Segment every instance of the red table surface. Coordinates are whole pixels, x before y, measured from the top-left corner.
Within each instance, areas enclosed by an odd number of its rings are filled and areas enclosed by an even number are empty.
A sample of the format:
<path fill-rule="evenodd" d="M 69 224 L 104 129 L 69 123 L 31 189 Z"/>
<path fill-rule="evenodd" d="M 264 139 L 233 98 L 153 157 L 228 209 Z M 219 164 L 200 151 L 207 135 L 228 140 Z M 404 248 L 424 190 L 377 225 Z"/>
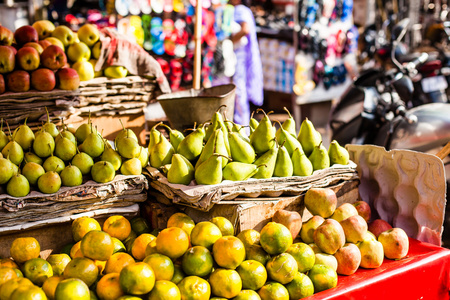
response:
<path fill-rule="evenodd" d="M 385 259 L 383 263 L 379 268 L 373 269 L 366 269 L 360 268 L 353 275 L 347 276 L 339 276 L 337 287 L 316 294 L 305 299 L 311 300 L 324 299 L 353 299 L 358 300 L 373 299 L 382 300 L 393 299 L 397 300 L 422 299 L 428 299 L 439 300 L 450 299 L 449 295 L 450 287 L 450 250 L 410 238 L 410 246 L 408 254 L 406 258 L 399 260 L 393 260 Z"/>

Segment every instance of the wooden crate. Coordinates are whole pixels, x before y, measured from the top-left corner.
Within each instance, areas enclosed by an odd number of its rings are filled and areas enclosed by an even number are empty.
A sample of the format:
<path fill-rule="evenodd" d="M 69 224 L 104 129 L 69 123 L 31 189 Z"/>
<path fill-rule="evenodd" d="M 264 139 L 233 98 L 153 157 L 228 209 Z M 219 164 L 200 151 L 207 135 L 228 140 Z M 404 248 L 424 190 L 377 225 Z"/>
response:
<path fill-rule="evenodd" d="M 149 189 L 149 200 L 143 204 L 145 213 L 153 228 L 161 229 L 165 228 L 169 217 L 176 212 L 181 211 L 192 217 L 195 222 L 205 221 L 217 216 L 222 216 L 228 218 L 234 225 L 236 229 L 236 234 L 242 230 L 249 229 L 261 230 L 264 225 L 269 222 L 276 211 L 283 209 L 293 211 L 298 211 L 302 216 L 303 221 L 307 220 L 312 216 L 303 204 L 304 193 L 295 196 L 250 198 L 238 197 L 233 200 L 223 200 L 216 204 L 207 212 L 196 209 L 192 207 L 180 204 L 173 204 L 170 199 L 163 194 L 155 190 Z M 336 193 L 338 197 L 338 205 L 346 202 L 353 203 L 359 199 L 358 188 L 359 180 L 354 180 L 344 181 L 330 186 Z"/>

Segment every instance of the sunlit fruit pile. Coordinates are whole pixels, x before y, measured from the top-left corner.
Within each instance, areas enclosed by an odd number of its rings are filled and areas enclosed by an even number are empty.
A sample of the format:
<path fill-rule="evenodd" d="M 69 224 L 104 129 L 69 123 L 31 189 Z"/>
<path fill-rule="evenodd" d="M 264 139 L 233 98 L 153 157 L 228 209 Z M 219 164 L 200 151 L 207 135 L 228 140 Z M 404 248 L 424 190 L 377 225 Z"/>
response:
<path fill-rule="evenodd" d="M 246 135 L 246 128 L 225 119 L 221 113 L 219 108 L 209 123 L 200 125 L 185 137 L 182 133 L 161 123 L 157 124 L 151 129 L 148 149 L 150 153 L 150 165 L 163 171 L 170 183 L 189 185 L 194 178 L 197 184 L 211 185 L 220 183 L 224 180 L 241 181 L 251 178 L 264 179 L 274 177 L 309 176 L 316 170 L 324 169 L 336 164 L 347 165 L 349 161 L 349 155 L 346 149 L 338 144 L 337 141 L 332 141 L 328 150 L 322 143 L 322 136 L 314 127 L 311 121 L 305 119 L 302 123 L 297 136 L 295 121 L 289 113 L 289 118 L 277 129 L 263 110 L 257 109 L 265 115 L 260 122 L 252 117 L 250 121 L 250 135 Z M 169 141 L 160 132 L 157 126 L 165 126 L 169 131 Z"/>
<path fill-rule="evenodd" d="M 62 25 L 56 27 L 48 19 L 35 22 L 32 26 L 26 25 L 17 29 L 14 33 L 5 27 L 0 26 L 0 95 L 6 91 L 15 92 L 26 92 L 32 89 L 40 91 L 50 91 L 56 88 L 67 90 L 75 90 L 79 87 L 80 81 L 86 81 L 104 75 L 113 78 L 121 78 L 127 76 L 127 70 L 121 66 L 111 66 L 95 73 L 94 68 L 101 51 L 100 33 L 95 25 L 89 24 L 82 25 L 76 33 L 66 26 Z"/>
<path fill-rule="evenodd" d="M 317 215 L 303 225 L 298 212 L 279 210 L 260 231 L 246 229 L 235 235 L 235 229 L 228 219 L 218 216 L 206 221 L 196 223 L 186 214 L 179 212 L 169 217 L 166 229 L 151 231 L 144 218 L 136 217 L 130 221 L 121 215 L 110 216 L 102 226 L 93 218 L 83 217 L 73 220 L 72 227 L 73 243 L 64 246 L 60 254 L 52 253 L 46 260 L 39 258 L 40 248 L 39 243 L 34 237 L 23 237 L 15 239 L 10 246 L 11 258 L 0 259 L 0 299 L 14 300 L 21 299 L 53 299 L 60 300 L 83 299 L 132 299 L 175 300 L 188 299 L 281 300 L 300 299 L 337 286 L 338 274 L 351 275 L 360 267 L 375 268 L 382 264 L 384 256 L 393 259 L 403 258 L 408 251 L 408 245 L 403 242 L 409 240 L 403 230 L 397 228 L 386 230 L 388 225 L 376 225 L 373 231 L 378 237 L 367 231 L 367 224 L 362 215 L 367 214 L 367 209 L 359 209 L 362 203 L 339 206 L 328 218 L 319 220 Z M 306 197 L 322 197 L 330 191 L 314 191 Z"/>
<path fill-rule="evenodd" d="M 69 128 L 63 125 L 60 129 L 48 119 L 37 132 L 33 132 L 25 123 L 16 128 L 14 132 L 3 131 L 3 118 L 0 133 L 0 185 L 4 185 L 7 194 L 14 197 L 23 197 L 28 195 L 32 189 L 47 194 L 56 193 L 63 186 L 71 187 L 78 186 L 90 179 L 100 183 L 111 182 L 115 177 L 117 171 L 124 175 L 141 175 L 143 167 L 148 166 L 148 152 L 146 148 L 139 145 L 137 135 L 130 129 L 124 128 L 116 135 L 113 148 L 109 141 L 105 141 L 101 134 L 89 119 L 87 123 L 82 124 L 77 128 Z"/>

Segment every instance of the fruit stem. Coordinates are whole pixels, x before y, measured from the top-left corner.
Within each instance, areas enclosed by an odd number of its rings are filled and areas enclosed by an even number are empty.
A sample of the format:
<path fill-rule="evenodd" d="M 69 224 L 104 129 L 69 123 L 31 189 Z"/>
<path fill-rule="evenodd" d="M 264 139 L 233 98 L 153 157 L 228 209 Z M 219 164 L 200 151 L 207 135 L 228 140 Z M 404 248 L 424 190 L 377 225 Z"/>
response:
<path fill-rule="evenodd" d="M 47 123 L 50 123 L 50 119 L 48 110 L 46 106 L 45 107 L 45 108 L 47 116 Z"/>
<path fill-rule="evenodd" d="M 12 135 L 10 127 L 9 128 L 9 124 L 5 119 L 5 122 L 7 126 L 9 133 L 11 139 L 12 137 Z"/>
<path fill-rule="evenodd" d="M 1 118 L 0 131 L 3 131 L 3 118 Z"/>
<path fill-rule="evenodd" d="M 288 113 L 289 117 L 289 118 L 293 118 L 289 110 L 285 107 L 282 108 Z"/>
<path fill-rule="evenodd" d="M 124 130 L 126 130 L 124 125 L 121 119 L 119 119 L 119 123 L 120 122 L 123 129 Z"/>
<path fill-rule="evenodd" d="M 222 154 L 217 153 L 213 153 L 214 156 L 220 156 L 225 158 L 229 160 L 230 161 L 232 161 L 232 158 L 229 157 Z"/>
<path fill-rule="evenodd" d="M 217 112 L 219 112 L 222 107 L 226 107 L 228 106 L 224 104 L 220 106 L 216 111 Z"/>
<path fill-rule="evenodd" d="M 257 168 L 259 168 L 263 166 L 267 167 L 267 165 L 265 164 L 260 164 L 262 165 L 258 165 Z"/>
<path fill-rule="evenodd" d="M 26 125 L 28 117 L 26 117 L 26 118 L 23 125 Z"/>

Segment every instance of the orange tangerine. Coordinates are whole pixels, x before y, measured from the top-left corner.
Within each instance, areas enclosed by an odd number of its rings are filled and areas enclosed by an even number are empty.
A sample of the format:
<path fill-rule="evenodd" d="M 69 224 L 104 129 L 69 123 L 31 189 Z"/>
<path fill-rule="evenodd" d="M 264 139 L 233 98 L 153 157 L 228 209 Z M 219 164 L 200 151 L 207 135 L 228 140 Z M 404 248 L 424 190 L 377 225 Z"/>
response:
<path fill-rule="evenodd" d="M 157 252 L 165 255 L 172 259 L 176 259 L 182 256 L 186 252 L 189 247 L 189 238 L 186 232 L 180 228 L 176 227 L 171 227 L 165 229 L 161 231 L 156 239 L 156 246 Z"/>
<path fill-rule="evenodd" d="M 109 257 L 113 254 L 114 248 L 114 244 L 109 234 L 102 231 L 92 230 L 85 234 L 86 235 L 82 238 L 80 248 L 83 255 L 88 258 L 105 261 L 109 259 Z"/>
<path fill-rule="evenodd" d="M 257 231 L 253 229 L 248 229 L 241 231 L 237 236 L 244 244 L 245 248 L 247 248 L 253 245 L 259 245 L 260 243 L 260 233 Z"/>
<path fill-rule="evenodd" d="M 164 280 L 169 281 L 172 279 L 174 272 L 174 265 L 171 259 L 163 254 L 155 253 L 148 256 L 144 259 L 144 262 L 148 264 L 152 269 L 154 272 L 156 281 L 160 280 Z"/>
<path fill-rule="evenodd" d="M 156 239 L 156 237 L 148 233 L 144 233 L 140 235 L 132 242 L 131 249 L 131 253 L 133 257 L 137 260 L 141 260 L 142 261 L 145 257 L 145 251 L 148 244 L 152 241 Z"/>
<path fill-rule="evenodd" d="M 234 297 L 238 295 L 242 288 L 242 281 L 237 271 L 228 269 L 222 269 L 220 268 L 213 271 L 210 276 L 209 280 L 211 287 L 212 294 L 219 297 L 223 297 L 228 299 Z"/>
<path fill-rule="evenodd" d="M 272 281 L 268 281 L 261 289 L 259 289 L 258 293 L 261 299 L 262 300 L 289 300 L 289 294 L 287 289 L 281 284 L 277 282 Z"/>
<path fill-rule="evenodd" d="M 314 294 L 314 286 L 311 280 L 307 275 L 300 272 L 298 272 L 290 283 L 286 284 L 285 286 L 289 293 L 290 297 L 290 299 L 300 299 L 305 298 Z"/>
<path fill-rule="evenodd" d="M 178 227 L 182 229 L 190 236 L 191 233 L 193 228 L 195 227 L 195 223 L 191 217 L 184 213 L 179 212 L 170 216 L 167 222 L 167 228 L 172 227 Z"/>
<path fill-rule="evenodd" d="M 154 288 L 153 288 L 148 297 L 148 300 L 179 300 L 181 299 L 181 295 L 179 289 L 177 285 L 170 281 L 162 280 L 158 280 L 160 281 L 156 281 Z"/>
<path fill-rule="evenodd" d="M 111 216 L 106 219 L 103 225 L 103 231 L 107 232 L 111 237 L 114 237 L 122 241 L 126 239 L 129 235 L 131 232 L 131 225 L 129 221 L 124 217 L 120 215 L 113 215 L 115 216 Z"/>
<path fill-rule="evenodd" d="M 311 280 L 314 286 L 314 291 L 315 293 L 329 289 L 335 287 L 337 284 L 338 279 L 336 271 L 332 267 L 319 264 L 315 264 L 308 273 L 308 276 Z"/>
<path fill-rule="evenodd" d="M 211 253 L 206 247 L 200 246 L 195 246 L 188 249 L 182 258 L 182 263 L 181 265 L 183 270 L 186 275 L 195 275 L 201 277 L 207 276 L 211 273 L 213 269 L 213 265 L 214 261 Z"/>
<path fill-rule="evenodd" d="M 156 238 L 149 243 L 148 244 L 145 250 L 145 255 L 146 257 L 151 254 L 156 253 L 157 253 L 156 242 Z"/>
<path fill-rule="evenodd" d="M 0 267 L 7 267 L 14 268 L 18 268 L 18 266 L 12 259 L 8 258 L 1 258 L 0 261 Z"/>
<path fill-rule="evenodd" d="M 70 256 L 66 254 L 52 254 L 47 257 L 47 261 L 49 262 L 52 267 L 53 273 L 53 275 L 57 276 L 62 275 L 63 272 L 66 266 L 71 260 Z"/>
<path fill-rule="evenodd" d="M 119 252 L 114 254 L 110 257 L 106 263 L 104 271 L 105 274 L 112 273 L 120 273 L 121 270 L 126 266 L 130 264 L 135 263 L 135 261 L 133 257 L 127 253 L 121 252 Z"/>
<path fill-rule="evenodd" d="M 53 276 L 48 278 L 43 282 L 42 289 L 45 293 L 49 300 L 54 300 L 55 298 L 55 293 L 57 285 L 63 280 L 64 280 L 64 277 L 60 276 Z"/>
<path fill-rule="evenodd" d="M 192 231 L 190 236 L 192 245 L 195 246 L 203 246 L 211 250 L 213 245 L 222 235 L 220 229 L 213 223 L 208 221 L 204 221 L 196 224 Z"/>
<path fill-rule="evenodd" d="M 85 217 L 81 217 L 74 220 L 71 227 L 74 241 L 77 242 L 81 240 L 87 232 L 94 230 L 101 230 L 101 227 L 97 220 L 93 218 L 84 216 Z"/>
<path fill-rule="evenodd" d="M 246 260 L 239 265 L 236 270 L 240 276 L 242 280 L 242 288 L 245 289 L 257 290 L 261 288 L 266 282 L 267 278 L 267 272 L 265 267 L 260 262 L 252 260 Z"/>
<path fill-rule="evenodd" d="M 29 279 L 25 278 L 21 278 L 17 277 L 19 278 L 13 278 L 5 282 L 4 284 L 0 285 L 0 298 L 1 300 L 5 300 L 10 299 L 11 294 L 15 291 L 14 290 L 21 286 L 33 286 L 33 284 Z"/>
<path fill-rule="evenodd" d="M 21 264 L 30 259 L 34 258 L 38 258 L 40 254 L 40 247 L 39 243 L 35 238 L 31 237 L 22 237 L 20 238 L 16 238 L 11 245 L 10 250 L 10 254 L 16 263 Z"/>
<path fill-rule="evenodd" d="M 230 269 L 234 269 L 238 266 L 244 261 L 246 254 L 244 245 L 241 240 L 236 237 L 232 236 L 225 236 L 218 239 L 214 244 L 212 250 L 213 255 L 214 259 L 219 266 Z"/>
<path fill-rule="evenodd" d="M 227 218 L 218 216 L 211 219 L 211 222 L 217 226 L 220 230 L 222 234 L 222 236 L 234 236 L 234 227 L 232 223 Z"/>
<path fill-rule="evenodd" d="M 47 298 L 43 290 L 40 288 L 36 286 L 30 286 L 26 285 L 24 286 L 20 286 L 14 290 L 10 297 L 10 300 L 46 300 Z"/>
<path fill-rule="evenodd" d="M 7 267 L 0 267 L 0 286 L 9 280 L 18 277 L 16 273 L 13 268 Z"/>
<path fill-rule="evenodd" d="M 53 271 L 50 263 L 45 260 L 41 258 L 34 258 L 25 262 L 22 268 L 25 277 L 31 280 L 35 285 L 42 286 L 45 280 L 53 275 Z"/>
<path fill-rule="evenodd" d="M 264 250 L 271 255 L 276 255 L 280 254 L 284 252 L 292 245 L 293 241 L 292 236 L 289 230 L 286 226 L 279 223 L 273 222 L 268 222 L 262 229 L 260 233 L 260 243 Z"/>
<path fill-rule="evenodd" d="M 81 257 L 85 257 L 84 256 L 81 251 L 81 241 L 79 241 L 73 245 L 70 251 L 70 256 L 72 259 Z"/>
<path fill-rule="evenodd" d="M 285 251 L 290 254 L 294 257 L 297 262 L 298 266 L 298 271 L 302 273 L 305 273 L 310 270 L 315 263 L 315 254 L 312 248 L 306 244 L 304 243 L 296 243 L 292 245 Z"/>
<path fill-rule="evenodd" d="M 142 298 L 134 296 L 129 295 L 126 295 L 122 296 L 116 299 L 119 300 L 142 300 Z"/>
<path fill-rule="evenodd" d="M 298 273 L 298 267 L 297 262 L 293 256 L 288 253 L 283 253 L 273 257 L 266 265 L 266 269 L 269 277 L 273 280 L 282 284 L 286 284 L 293 280 L 294 276 Z"/>
<path fill-rule="evenodd" d="M 120 275 L 119 273 L 109 273 L 102 277 L 98 282 L 96 288 L 96 292 L 99 299 L 104 300 L 114 300 L 124 295 L 125 294 L 120 285 L 119 279 Z"/>
<path fill-rule="evenodd" d="M 126 294 L 137 295 L 144 295 L 152 290 L 155 284 L 155 276 L 153 271 L 149 265 L 143 262 L 138 262 L 126 266 L 121 270 L 119 278 L 120 285 L 122 289 Z"/>
<path fill-rule="evenodd" d="M 90 292 L 88 287 L 85 282 L 77 278 L 69 278 L 61 281 L 57 286 L 55 292 L 55 300 L 90 300 Z"/>
<path fill-rule="evenodd" d="M 88 258 L 75 258 L 69 262 L 64 270 L 63 275 L 66 278 L 77 278 L 81 280 L 89 286 L 95 283 L 99 274 L 98 268 L 94 261 Z"/>
<path fill-rule="evenodd" d="M 248 290 L 242 289 L 237 296 L 232 299 L 234 300 L 261 300 L 261 299 L 257 292 L 253 290 Z"/>
<path fill-rule="evenodd" d="M 259 245 L 254 244 L 256 245 L 252 245 L 247 248 L 246 249 L 246 260 L 255 260 L 259 262 L 265 266 L 267 262 L 271 259 L 271 256 Z"/>
<path fill-rule="evenodd" d="M 200 277 L 196 276 L 187 276 L 178 284 L 178 288 L 179 288 L 182 300 L 209 300 L 211 295 L 211 287 L 209 283 L 204 279 Z"/>

